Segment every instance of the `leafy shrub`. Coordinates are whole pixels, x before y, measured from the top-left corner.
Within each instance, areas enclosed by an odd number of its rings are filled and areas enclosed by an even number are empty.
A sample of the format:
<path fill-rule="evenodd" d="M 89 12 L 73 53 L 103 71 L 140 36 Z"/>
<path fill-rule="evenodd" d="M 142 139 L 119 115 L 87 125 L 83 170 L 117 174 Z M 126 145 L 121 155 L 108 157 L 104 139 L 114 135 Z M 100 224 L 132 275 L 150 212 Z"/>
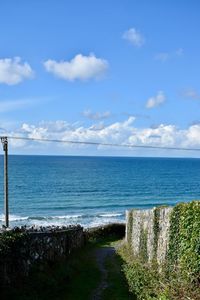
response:
<path fill-rule="evenodd" d="M 0 234 L 0 255 L 1 259 L 9 255 L 13 255 L 13 248 L 14 246 L 16 253 L 19 247 L 20 249 L 20 245 L 23 243 L 27 236 L 25 233 L 21 232 L 9 231 L 5 231 Z"/>
<path fill-rule="evenodd" d="M 125 234 L 125 224 L 121 223 L 113 223 L 111 224 L 110 224 L 93 228 L 88 228 L 90 229 L 85 230 L 85 234 L 86 240 L 91 241 L 100 241 L 106 238 L 117 238 L 119 239 L 124 238 Z"/>
<path fill-rule="evenodd" d="M 123 270 L 129 286 L 130 292 L 136 295 L 138 300 L 172 300 L 168 296 L 167 290 L 163 289 L 163 285 L 160 283 L 163 279 L 161 274 L 159 274 L 156 266 L 150 266 L 149 264 L 145 264 L 142 259 L 133 256 L 131 250 L 128 246 L 124 245 L 118 249 L 118 253 L 124 261 Z"/>
<path fill-rule="evenodd" d="M 187 203 L 181 203 L 174 207 L 171 215 L 170 222 L 170 227 L 169 248 L 167 256 L 167 260 L 169 272 L 169 276 L 173 268 L 174 269 L 179 270 L 180 276 L 188 282 L 193 283 L 200 283 L 200 201 L 195 201 Z"/>
<path fill-rule="evenodd" d="M 130 292 L 137 296 L 137 300 L 184 300 L 188 299 L 193 300 L 200 300 L 199 291 L 199 285 L 189 283 L 181 279 L 179 272 L 173 272 L 169 281 L 165 274 L 165 270 L 159 272 L 156 264 L 154 265 L 145 264 L 139 259 L 132 254 L 131 249 L 127 245 L 123 245 L 118 249 L 118 253 L 124 261 L 123 270 L 129 286 Z"/>

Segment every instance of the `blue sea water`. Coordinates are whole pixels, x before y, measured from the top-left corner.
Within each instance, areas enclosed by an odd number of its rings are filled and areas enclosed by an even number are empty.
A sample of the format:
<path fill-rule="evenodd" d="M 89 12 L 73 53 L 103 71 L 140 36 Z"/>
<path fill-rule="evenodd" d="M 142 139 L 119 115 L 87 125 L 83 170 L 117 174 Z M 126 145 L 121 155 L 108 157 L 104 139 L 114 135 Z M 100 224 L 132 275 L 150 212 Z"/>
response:
<path fill-rule="evenodd" d="M 10 222 L 11 226 L 22 225 L 48 225 L 52 224 L 57 225 L 80 224 L 86 227 L 109 223 L 110 222 L 119 222 L 125 220 L 125 210 L 132 208 L 136 208 L 143 209 L 165 204 L 173 205 L 179 202 L 200 199 L 200 159 L 168 158 L 138 158 L 116 157 L 75 157 L 53 156 L 9 156 L 9 192 Z M 3 156 L 0 156 L 0 225 L 3 224 Z"/>

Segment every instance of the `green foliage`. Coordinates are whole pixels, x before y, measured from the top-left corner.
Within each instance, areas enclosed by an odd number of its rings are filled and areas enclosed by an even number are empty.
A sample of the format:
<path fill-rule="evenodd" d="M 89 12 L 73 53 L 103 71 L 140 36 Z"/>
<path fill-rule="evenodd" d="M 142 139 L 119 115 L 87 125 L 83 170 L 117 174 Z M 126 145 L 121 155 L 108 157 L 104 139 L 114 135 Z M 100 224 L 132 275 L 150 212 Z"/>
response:
<path fill-rule="evenodd" d="M 124 270 L 129 286 L 131 292 L 136 294 L 138 299 L 138 300 L 143 299 L 148 299 L 148 297 L 155 297 L 156 295 L 154 289 L 156 282 L 155 274 L 152 273 L 150 269 L 147 269 L 147 267 L 139 261 L 135 260 L 132 264 L 128 264 L 124 265 Z"/>
<path fill-rule="evenodd" d="M 132 239 L 132 235 L 133 219 L 133 210 L 129 211 L 128 210 L 128 214 L 127 227 L 127 239 L 128 239 L 127 241 L 130 246 L 131 244 Z"/>
<path fill-rule="evenodd" d="M 9 255 L 15 255 L 13 254 L 18 252 L 17 251 L 20 247 L 20 245 L 24 242 L 27 237 L 27 235 L 23 232 L 6 231 L 0 234 L 0 255 L 1 259 L 8 256 Z M 14 247 L 15 251 L 13 253 L 13 249 Z"/>
<path fill-rule="evenodd" d="M 137 299 L 131 295 L 130 294 L 128 289 L 128 285 L 125 277 L 124 274 L 121 269 L 121 266 L 123 262 L 120 257 L 119 255 L 111 255 L 106 258 L 106 263 L 105 265 L 107 273 L 107 280 L 109 284 L 108 285 L 104 291 L 102 297 L 103 300 L 124 300 L 133 299 L 131 300 Z"/>
<path fill-rule="evenodd" d="M 188 280 L 192 282 L 196 281 L 200 281 L 200 202 L 191 202 L 183 205 L 180 222 L 180 265 L 181 269 L 187 277 Z"/>
<path fill-rule="evenodd" d="M 111 224 L 110 224 L 93 228 L 90 228 L 85 231 L 85 236 L 87 241 L 100 242 L 103 240 L 104 242 L 104 240 L 109 238 L 118 239 L 124 238 L 125 234 L 125 224 L 121 223 L 113 223 Z"/>
<path fill-rule="evenodd" d="M 178 260 L 180 249 L 180 218 L 181 214 L 182 204 L 177 204 L 173 209 L 170 218 L 169 240 L 169 244 L 167 256 L 168 264 L 170 268 L 170 271 L 174 271 L 172 269 L 173 266 L 173 268 L 178 264 Z"/>
<path fill-rule="evenodd" d="M 168 280 L 165 275 L 165 271 L 158 271 L 157 267 L 153 265 L 145 264 L 137 257 L 133 256 L 131 248 L 126 245 L 122 245 L 118 250 L 119 255 L 120 255 L 124 262 L 123 268 L 129 287 L 130 291 L 136 296 L 138 300 L 184 300 L 188 299 L 195 300 L 199 300 L 199 286 L 184 281 L 180 278 L 179 273 L 173 272 L 173 276 Z"/>
<path fill-rule="evenodd" d="M 153 229 L 154 235 L 153 252 L 153 260 L 156 261 L 157 253 L 158 244 L 159 228 L 159 223 L 160 211 L 160 207 L 156 207 L 154 210 L 154 218 Z"/>
<path fill-rule="evenodd" d="M 174 268 L 179 269 L 180 276 L 188 282 L 195 283 L 200 283 L 200 201 L 192 201 L 194 202 L 184 203 L 178 204 L 173 210 L 171 216 L 170 223 L 170 227 L 169 248 L 167 258 L 168 267 L 170 271 Z"/>
<path fill-rule="evenodd" d="M 146 230 L 142 227 L 141 226 L 140 238 L 139 249 L 140 257 L 143 262 L 147 262 L 148 260 L 147 245 L 147 230 Z"/>
<path fill-rule="evenodd" d="M 136 257 L 133 256 L 130 247 L 124 246 L 118 249 L 119 256 L 120 255 L 124 261 L 123 270 L 125 274 L 129 287 L 130 291 L 136 296 L 138 300 L 172 300 L 168 296 L 166 291 L 163 290 L 160 283 L 161 277 L 156 268 L 151 267 L 150 265 L 145 263 Z"/>

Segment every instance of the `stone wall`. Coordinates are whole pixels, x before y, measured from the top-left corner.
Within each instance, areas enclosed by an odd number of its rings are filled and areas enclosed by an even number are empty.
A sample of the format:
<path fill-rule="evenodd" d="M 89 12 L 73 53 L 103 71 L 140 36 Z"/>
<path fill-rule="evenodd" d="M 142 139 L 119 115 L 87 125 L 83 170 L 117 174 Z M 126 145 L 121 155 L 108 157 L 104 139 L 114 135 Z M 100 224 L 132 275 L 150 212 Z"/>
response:
<path fill-rule="evenodd" d="M 179 276 L 188 282 L 200 284 L 200 201 L 190 201 L 192 202 L 179 203 L 173 207 L 164 207 L 162 206 L 147 210 L 131 210 L 126 212 L 126 241 L 131 248 L 135 258 L 146 265 L 157 266 L 159 271 L 165 270 L 167 275 L 179 272 Z"/>
<path fill-rule="evenodd" d="M 81 247 L 84 243 L 84 237 L 83 228 L 79 226 L 72 226 L 74 227 L 52 228 L 53 227 L 36 229 L 18 229 L 18 228 L 0 233 L 0 284 L 11 284 L 23 277 L 28 275 L 31 269 L 34 265 L 54 262 L 67 256 L 75 249 Z"/>
<path fill-rule="evenodd" d="M 172 211 L 172 207 L 160 207 L 147 210 L 132 210 L 126 212 L 126 240 L 130 245 L 135 256 L 140 256 L 144 260 L 150 262 L 154 259 L 160 264 L 164 262 L 166 256 L 169 238 L 170 216 L 170 212 Z"/>

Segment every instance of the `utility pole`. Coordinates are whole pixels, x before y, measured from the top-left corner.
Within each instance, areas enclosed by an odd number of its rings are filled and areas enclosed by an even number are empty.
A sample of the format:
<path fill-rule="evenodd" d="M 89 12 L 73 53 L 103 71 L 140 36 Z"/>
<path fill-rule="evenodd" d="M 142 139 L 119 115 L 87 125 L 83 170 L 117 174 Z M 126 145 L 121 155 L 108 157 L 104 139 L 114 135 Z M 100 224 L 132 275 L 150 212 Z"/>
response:
<path fill-rule="evenodd" d="M 5 226 L 8 227 L 9 227 L 9 215 L 8 198 L 8 138 L 6 137 L 1 137 L 1 141 L 3 146 L 4 154 L 4 204 L 5 222 Z"/>

